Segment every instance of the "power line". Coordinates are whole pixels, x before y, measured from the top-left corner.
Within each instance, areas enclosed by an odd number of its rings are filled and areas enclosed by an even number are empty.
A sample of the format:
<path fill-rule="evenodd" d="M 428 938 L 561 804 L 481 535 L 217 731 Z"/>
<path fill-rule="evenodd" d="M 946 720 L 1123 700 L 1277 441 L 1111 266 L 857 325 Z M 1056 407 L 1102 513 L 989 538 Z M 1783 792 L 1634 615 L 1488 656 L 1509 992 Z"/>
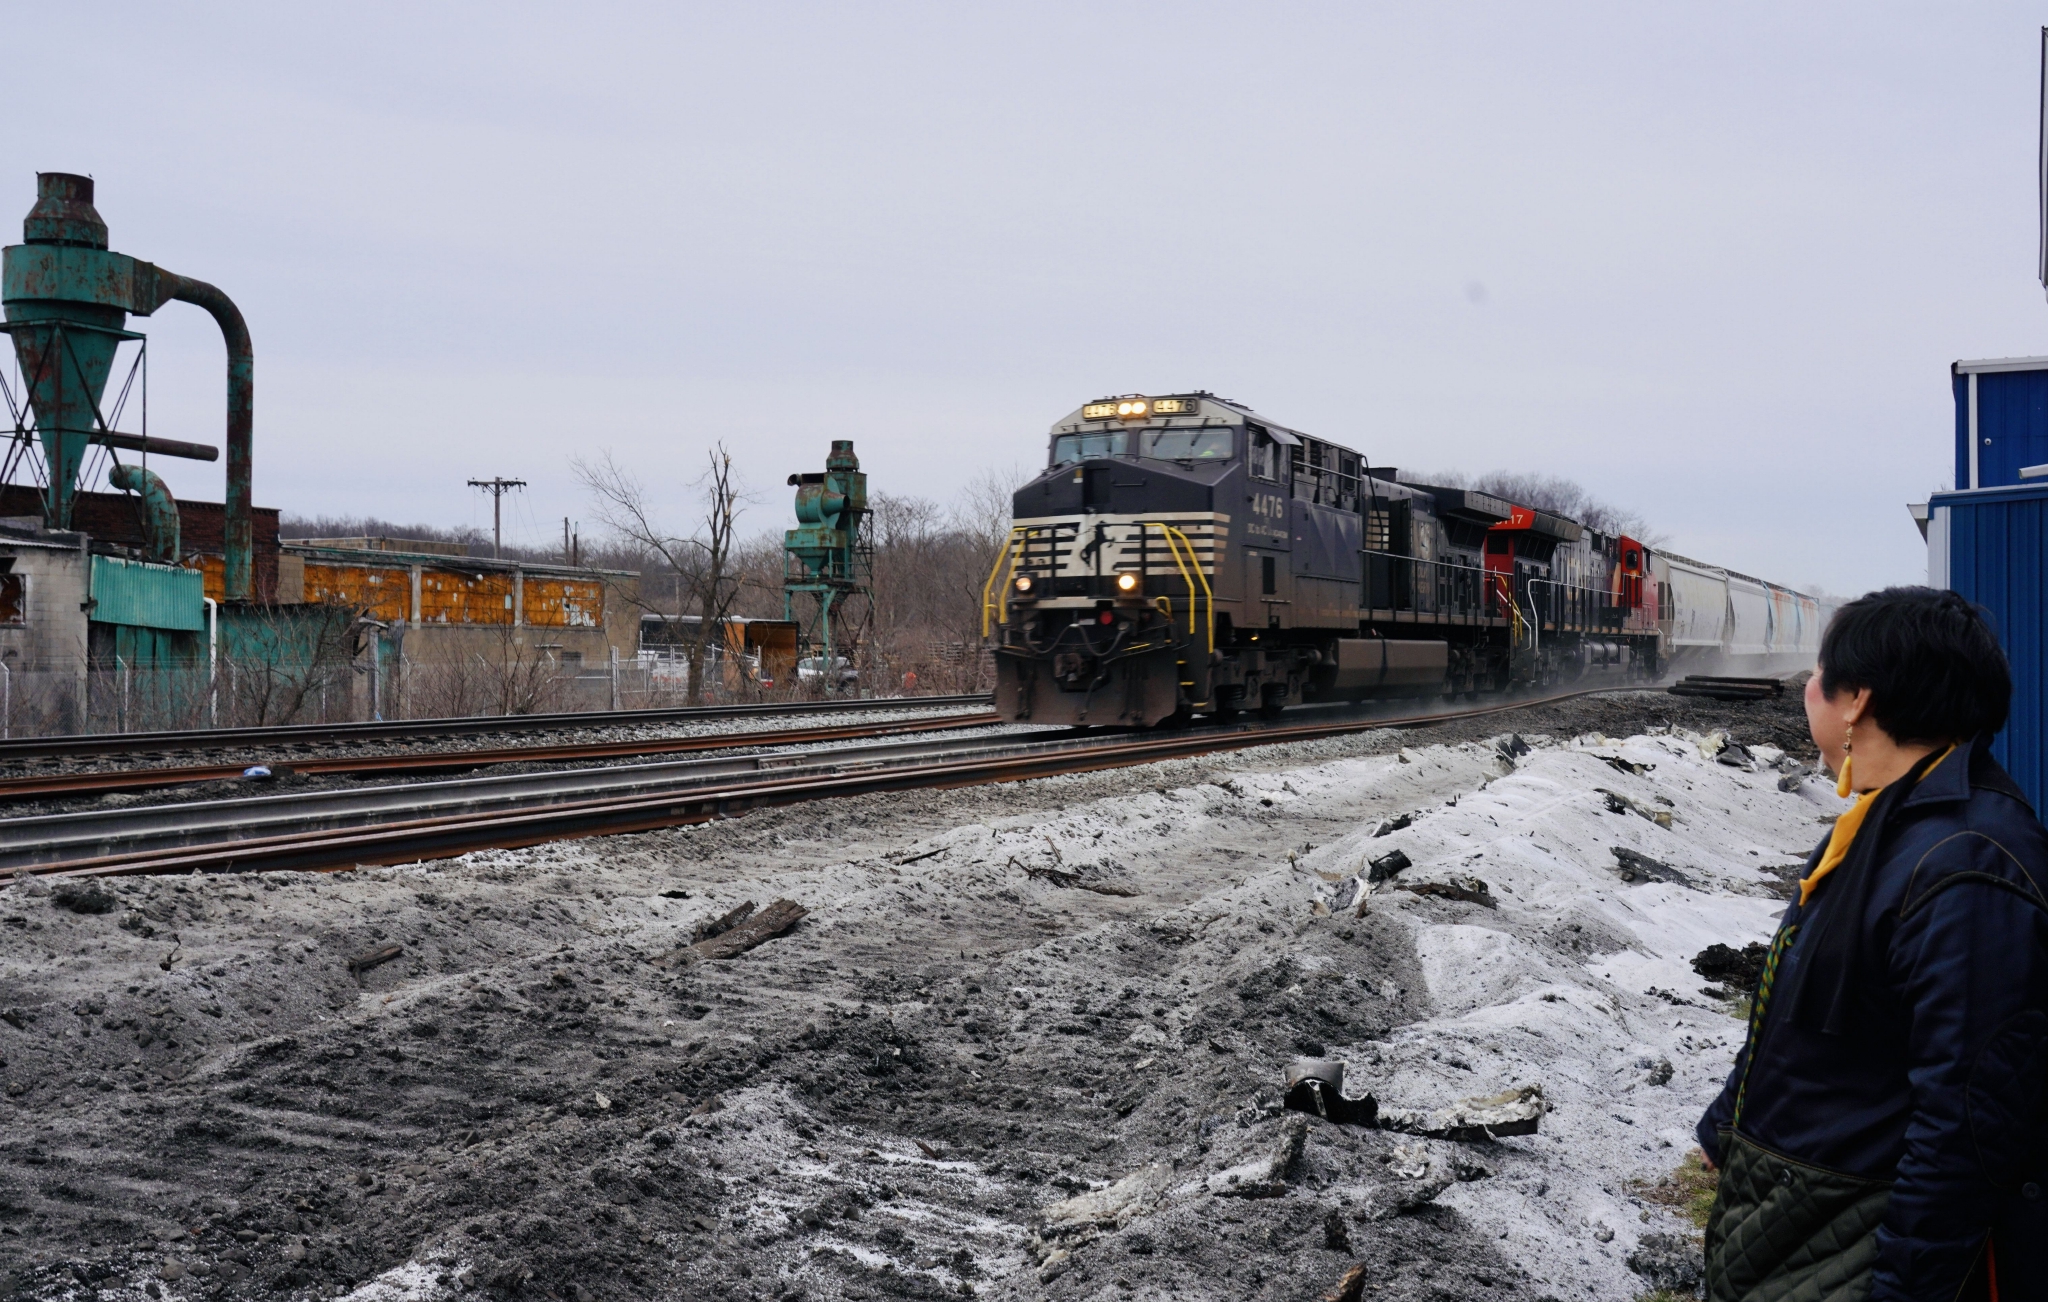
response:
<path fill-rule="evenodd" d="M 493 498 L 494 539 L 493 546 L 493 560 L 500 558 L 502 541 L 501 524 L 501 501 L 504 494 L 516 488 L 525 488 L 527 481 L 494 477 L 488 480 L 470 479 L 467 485 L 489 492 Z"/>

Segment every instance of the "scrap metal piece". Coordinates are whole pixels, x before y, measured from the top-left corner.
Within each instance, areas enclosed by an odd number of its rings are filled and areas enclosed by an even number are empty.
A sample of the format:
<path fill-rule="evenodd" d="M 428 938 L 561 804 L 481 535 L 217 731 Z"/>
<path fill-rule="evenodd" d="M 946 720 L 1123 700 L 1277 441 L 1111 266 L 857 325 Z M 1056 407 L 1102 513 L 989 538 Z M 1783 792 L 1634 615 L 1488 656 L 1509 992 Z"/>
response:
<path fill-rule="evenodd" d="M 1339 1124 L 1374 1125 L 1378 1112 L 1378 1102 L 1370 1093 L 1354 1099 L 1343 1094 L 1345 1065 L 1342 1061 L 1316 1058 L 1300 1058 L 1289 1064 L 1283 1074 L 1285 1092 L 1282 1101 L 1283 1108 L 1319 1116 Z"/>
<path fill-rule="evenodd" d="M 1441 1109 L 1381 1109 L 1377 1123 L 1381 1129 L 1451 1140 L 1471 1141 L 1537 1133 L 1545 1105 L 1543 1089 L 1539 1082 L 1487 1097 L 1461 1100 Z"/>
<path fill-rule="evenodd" d="M 1397 848 L 1385 854 L 1369 860 L 1368 883 L 1377 884 L 1394 876 L 1412 865 L 1412 860 L 1401 850 Z"/>

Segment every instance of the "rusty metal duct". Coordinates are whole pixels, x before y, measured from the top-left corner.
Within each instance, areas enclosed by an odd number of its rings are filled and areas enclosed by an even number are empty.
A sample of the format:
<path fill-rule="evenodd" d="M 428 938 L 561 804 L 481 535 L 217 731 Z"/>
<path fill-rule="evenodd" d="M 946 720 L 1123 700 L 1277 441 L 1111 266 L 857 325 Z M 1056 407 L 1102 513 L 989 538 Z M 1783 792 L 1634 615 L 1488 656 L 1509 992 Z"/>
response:
<path fill-rule="evenodd" d="M 127 315 L 149 316 L 166 301 L 184 301 L 208 310 L 221 328 L 227 351 L 227 483 L 225 497 L 225 598 L 231 602 L 254 599 L 252 513 L 253 357 L 247 326 L 232 300 L 213 286 L 107 250 L 107 227 L 93 206 L 93 180 L 72 174 L 38 173 L 38 196 L 24 223 L 24 243 L 0 250 L 0 300 L 27 386 L 49 472 L 46 518 L 53 528 L 69 528 L 85 451 L 92 442 L 210 461 L 218 454 L 209 447 L 120 433 L 107 427 L 100 406 L 117 347 L 125 340 L 141 338 L 124 328 Z"/>

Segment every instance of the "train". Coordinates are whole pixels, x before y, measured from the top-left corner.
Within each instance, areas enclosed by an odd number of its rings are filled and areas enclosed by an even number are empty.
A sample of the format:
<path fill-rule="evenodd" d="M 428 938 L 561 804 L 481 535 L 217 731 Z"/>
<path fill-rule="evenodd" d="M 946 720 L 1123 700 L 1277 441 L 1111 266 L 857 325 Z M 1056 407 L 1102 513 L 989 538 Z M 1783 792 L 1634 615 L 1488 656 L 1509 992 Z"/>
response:
<path fill-rule="evenodd" d="M 1542 691 L 1570 684 L 1652 683 L 1679 669 L 1762 675 L 1812 665 L 1831 605 L 1822 599 L 1475 489 L 1416 482 L 1346 446 L 1281 425 L 1238 402 L 1199 392 L 1108 397 L 1085 403 L 1052 425 L 1047 468 L 1014 492 L 1011 527 L 982 591 L 983 634 L 995 659 L 997 710 L 1009 720 L 1072 725 L 1153 726 L 1321 702 Z"/>

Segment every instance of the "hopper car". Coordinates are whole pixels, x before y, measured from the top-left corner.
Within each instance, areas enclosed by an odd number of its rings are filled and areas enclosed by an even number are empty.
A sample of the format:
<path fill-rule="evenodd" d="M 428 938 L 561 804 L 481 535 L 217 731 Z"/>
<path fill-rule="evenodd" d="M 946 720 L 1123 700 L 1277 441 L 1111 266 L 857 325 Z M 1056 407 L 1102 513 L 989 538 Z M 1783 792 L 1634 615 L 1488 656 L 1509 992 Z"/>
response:
<path fill-rule="evenodd" d="M 1013 721 L 1142 726 L 1317 702 L 1403 697 L 1464 697 L 1575 684 L 1650 682 L 1677 668 L 1760 675 L 1811 665 L 1828 610 L 1818 598 L 1474 489 L 1417 482 L 1349 447 L 1284 426 L 1235 401 L 1199 393 L 1115 396 L 1083 404 L 1051 427 L 1047 468 L 1014 493 L 1012 527 L 983 591 L 983 628 L 995 658 L 997 710 Z"/>

